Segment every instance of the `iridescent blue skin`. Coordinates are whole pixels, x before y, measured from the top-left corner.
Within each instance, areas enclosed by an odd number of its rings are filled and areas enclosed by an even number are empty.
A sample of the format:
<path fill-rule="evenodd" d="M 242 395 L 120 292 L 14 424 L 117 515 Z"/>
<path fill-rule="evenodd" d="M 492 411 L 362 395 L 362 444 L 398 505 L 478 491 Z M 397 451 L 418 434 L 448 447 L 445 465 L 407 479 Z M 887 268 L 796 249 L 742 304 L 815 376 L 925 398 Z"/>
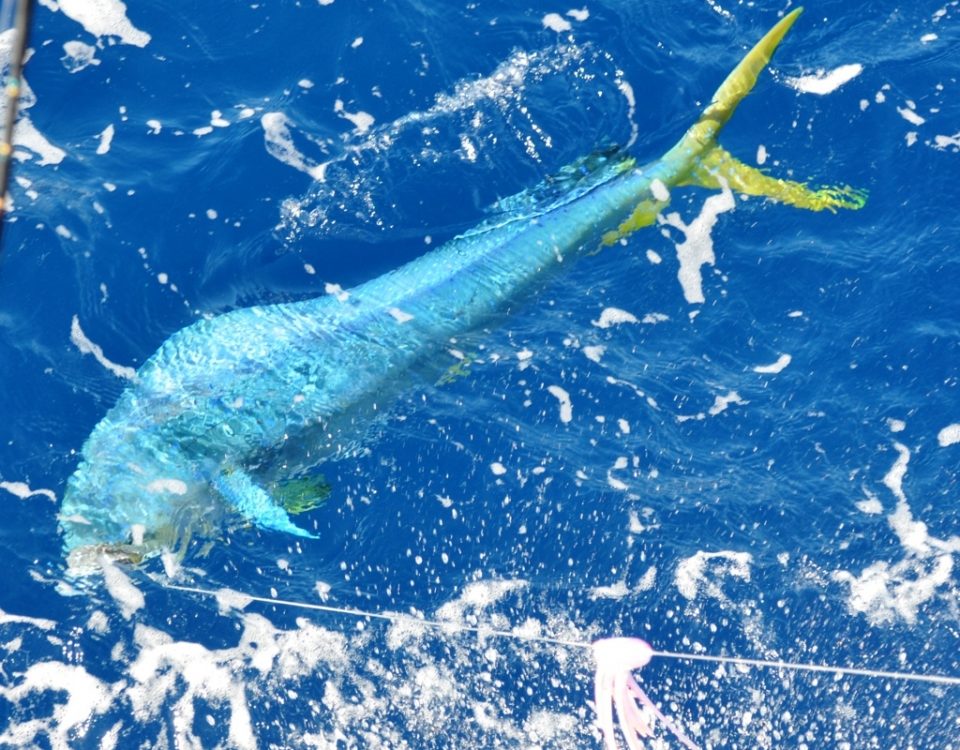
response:
<path fill-rule="evenodd" d="M 70 480 L 60 513 L 66 550 L 80 546 L 128 542 L 133 524 L 141 524 L 147 532 L 170 523 L 172 505 L 208 505 L 218 478 L 241 470 L 265 486 L 280 478 L 274 475 L 286 452 L 299 452 L 293 470 L 299 472 L 330 455 L 350 451 L 355 431 L 337 419 L 344 413 L 363 420 L 378 402 L 388 404 L 403 386 L 405 373 L 415 364 L 442 349 L 451 337 L 470 330 L 505 308 L 564 261 L 599 246 L 603 232 L 629 215 L 654 174 L 667 175 L 657 164 L 649 171 L 633 170 L 544 215 L 514 219 L 454 239 L 432 252 L 351 290 L 345 300 L 331 294 L 300 302 L 239 309 L 192 325 L 172 335 L 140 369 L 135 382 L 95 428 L 83 447 L 83 460 Z M 252 517 L 257 524 L 296 533 L 296 527 Z M 90 523 L 66 520 L 78 515 Z"/>
<path fill-rule="evenodd" d="M 807 190 L 804 186 L 768 178 L 732 159 L 716 146 L 716 134 L 754 82 L 799 11 L 795 11 L 773 28 L 728 78 L 700 119 L 664 157 L 638 169 L 627 159 L 586 176 L 564 197 L 536 210 L 484 225 L 395 270 L 352 289 L 346 298 L 328 295 L 300 302 L 239 309 L 192 325 L 172 335 L 140 369 L 135 382 L 95 428 L 83 447 L 81 462 L 68 483 L 60 514 L 66 552 L 92 550 L 137 557 L 170 542 L 170 527 L 196 522 L 224 503 L 258 526 L 308 537 L 270 497 L 269 488 L 289 475 L 303 474 L 330 456 L 349 453 L 356 445 L 361 423 L 403 390 L 409 368 L 441 350 L 449 338 L 473 329 L 511 306 L 555 270 L 655 220 L 671 186 L 691 183 L 716 186 L 718 171 L 740 190 L 774 197 L 808 208 L 854 207 L 852 193 Z M 710 153 L 711 173 L 703 171 Z"/>

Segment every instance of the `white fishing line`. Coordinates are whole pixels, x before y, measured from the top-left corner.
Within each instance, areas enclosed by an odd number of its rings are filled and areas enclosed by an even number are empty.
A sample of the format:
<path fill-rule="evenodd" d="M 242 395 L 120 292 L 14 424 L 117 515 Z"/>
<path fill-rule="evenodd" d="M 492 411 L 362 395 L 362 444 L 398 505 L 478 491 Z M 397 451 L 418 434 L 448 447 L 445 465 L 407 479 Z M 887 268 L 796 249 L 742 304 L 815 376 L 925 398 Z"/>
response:
<path fill-rule="evenodd" d="M 358 618 L 382 620 L 397 623 L 411 623 L 448 632 L 468 632 L 487 637 L 494 637 L 586 649 L 592 649 L 593 643 L 525 634 L 513 631 L 448 622 L 423 619 L 409 615 L 377 612 L 348 607 L 342 607 L 242 594 L 234 596 L 245 601 L 345 615 Z M 882 679 L 923 682 L 949 686 L 960 686 L 960 677 L 954 676 L 925 674 L 783 661 L 653 650 L 653 656 L 662 658 L 687 661 L 698 661 L 783 670 L 829 673 L 840 676 L 858 676 Z M 167 589 L 217 598 L 226 593 L 212 590 L 174 584 L 163 584 Z"/>

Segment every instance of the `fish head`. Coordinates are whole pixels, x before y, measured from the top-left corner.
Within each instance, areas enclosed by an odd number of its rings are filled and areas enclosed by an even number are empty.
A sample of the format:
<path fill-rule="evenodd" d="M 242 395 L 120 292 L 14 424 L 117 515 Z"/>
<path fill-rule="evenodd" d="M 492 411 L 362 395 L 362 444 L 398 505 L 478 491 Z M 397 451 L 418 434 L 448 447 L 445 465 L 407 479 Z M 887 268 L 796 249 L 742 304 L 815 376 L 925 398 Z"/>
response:
<path fill-rule="evenodd" d="M 192 500 L 198 496 L 197 485 L 167 471 L 147 470 L 141 466 L 121 466 L 109 461 L 95 462 L 83 461 L 68 481 L 58 518 L 68 565 L 72 571 L 83 573 L 98 569 L 101 556 L 110 561 L 135 565 L 168 549 L 174 549 L 182 539 L 187 507 L 197 505 Z"/>

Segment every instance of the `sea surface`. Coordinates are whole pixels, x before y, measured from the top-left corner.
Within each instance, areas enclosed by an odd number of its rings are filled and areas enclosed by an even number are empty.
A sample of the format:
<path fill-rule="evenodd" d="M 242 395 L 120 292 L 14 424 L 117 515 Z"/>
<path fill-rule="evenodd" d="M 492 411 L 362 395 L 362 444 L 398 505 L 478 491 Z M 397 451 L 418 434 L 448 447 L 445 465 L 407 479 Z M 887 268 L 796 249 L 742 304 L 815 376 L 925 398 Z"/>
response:
<path fill-rule="evenodd" d="M 960 5 L 956 2 L 811 2 L 720 139 L 731 153 L 778 176 L 868 189 L 865 209 L 816 214 L 741 195 L 727 211 L 703 188 L 678 188 L 661 223 L 567 267 L 485 329 L 465 332 L 438 361 L 439 383 L 412 377 L 399 402 L 361 436 L 362 452 L 324 467 L 332 492 L 326 504 L 296 518 L 321 538 L 307 541 L 225 520 L 171 555 L 81 578 L 68 575 L 57 524 L 59 504 L 86 437 L 130 382 L 130 375 L 177 329 L 231 309 L 338 293 L 419 256 L 504 208 L 497 201 L 536 186 L 579 157 L 619 145 L 647 162 L 676 142 L 741 55 L 794 4 L 724 0 L 624 1 L 274 0 L 249 3 L 43 0 L 36 7 L 0 275 L 0 748 L 597 748 L 590 641 L 610 635 L 640 636 L 662 650 L 960 676 Z M 637 678 L 701 748 L 960 748 L 960 688 L 896 680 L 655 659 Z M 678 252 L 695 255 L 702 294 L 678 278 Z M 383 614 L 383 619 L 302 608 L 301 603 Z M 680 747 L 661 729 L 650 747 Z M 421 627 L 407 615 L 448 625 Z"/>

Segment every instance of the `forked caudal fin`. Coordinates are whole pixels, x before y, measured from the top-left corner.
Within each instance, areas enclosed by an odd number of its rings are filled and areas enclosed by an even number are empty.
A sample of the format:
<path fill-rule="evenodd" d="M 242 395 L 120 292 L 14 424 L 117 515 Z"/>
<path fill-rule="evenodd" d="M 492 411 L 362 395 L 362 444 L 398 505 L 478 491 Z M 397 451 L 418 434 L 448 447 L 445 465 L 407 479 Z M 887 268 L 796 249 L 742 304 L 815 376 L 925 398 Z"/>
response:
<path fill-rule="evenodd" d="M 802 12 L 802 8 L 797 8 L 780 20 L 746 55 L 720 86 L 698 120 L 663 158 L 665 162 L 676 160 L 689 163 L 689 168 L 676 184 L 719 188 L 723 180 L 736 192 L 767 197 L 794 206 L 814 211 L 862 208 L 866 201 L 866 192 L 846 186 L 812 189 L 803 183 L 773 177 L 736 159 L 718 144 L 717 136 L 744 97 L 751 91 L 779 44 Z"/>

